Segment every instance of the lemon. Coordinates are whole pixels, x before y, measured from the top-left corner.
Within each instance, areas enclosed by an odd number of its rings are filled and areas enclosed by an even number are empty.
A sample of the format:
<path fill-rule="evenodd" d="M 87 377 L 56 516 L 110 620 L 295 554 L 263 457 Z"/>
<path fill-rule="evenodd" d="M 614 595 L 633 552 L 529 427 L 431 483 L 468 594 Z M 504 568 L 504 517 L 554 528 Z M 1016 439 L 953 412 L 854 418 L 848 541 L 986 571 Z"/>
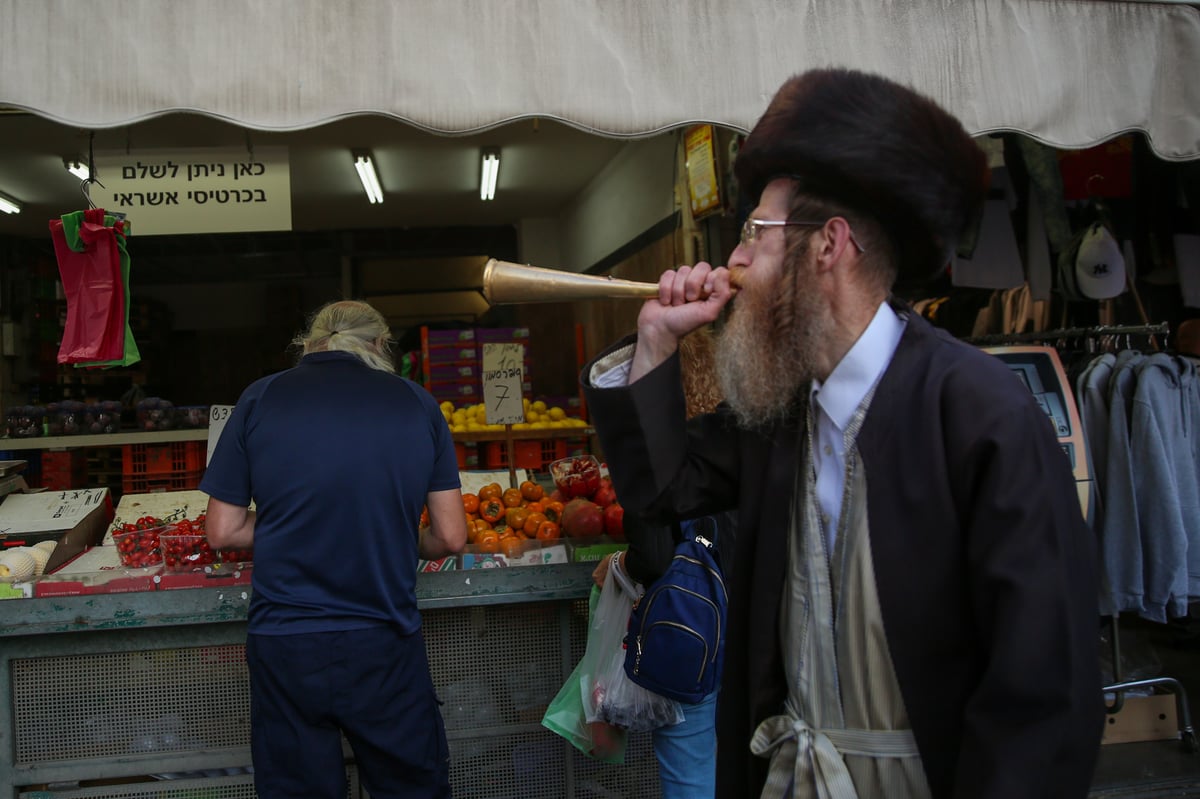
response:
<path fill-rule="evenodd" d="M 549 418 L 554 421 L 559 421 L 566 418 L 566 413 L 561 407 L 553 406 L 548 410 Z"/>
<path fill-rule="evenodd" d="M 448 401 L 442 401 L 439 406 L 444 413 L 452 413 L 454 409 L 453 403 L 447 400 Z"/>
<path fill-rule="evenodd" d="M 453 424 L 450 429 L 452 433 L 457 433 L 466 432 L 467 427 L 463 424 Z"/>
<path fill-rule="evenodd" d="M 545 402 L 541 400 L 536 400 L 538 401 L 533 402 L 531 406 L 533 409 L 539 413 L 543 413 L 547 411 L 547 406 Z"/>

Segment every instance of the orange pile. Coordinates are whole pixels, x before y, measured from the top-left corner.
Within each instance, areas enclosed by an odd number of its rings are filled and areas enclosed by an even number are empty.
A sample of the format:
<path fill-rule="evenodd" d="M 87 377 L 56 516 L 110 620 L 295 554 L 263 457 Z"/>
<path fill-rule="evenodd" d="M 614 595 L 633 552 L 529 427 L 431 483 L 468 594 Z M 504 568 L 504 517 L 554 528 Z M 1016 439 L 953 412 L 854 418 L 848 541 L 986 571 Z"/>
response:
<path fill-rule="evenodd" d="M 531 480 L 526 480 L 517 488 L 503 489 L 499 483 L 491 483 L 481 488 L 477 494 L 467 493 L 462 496 L 468 523 L 468 540 L 483 552 L 501 552 L 510 557 L 519 555 L 523 541 L 557 539 L 562 535 L 559 523 L 564 504 L 545 498 L 543 487 Z"/>

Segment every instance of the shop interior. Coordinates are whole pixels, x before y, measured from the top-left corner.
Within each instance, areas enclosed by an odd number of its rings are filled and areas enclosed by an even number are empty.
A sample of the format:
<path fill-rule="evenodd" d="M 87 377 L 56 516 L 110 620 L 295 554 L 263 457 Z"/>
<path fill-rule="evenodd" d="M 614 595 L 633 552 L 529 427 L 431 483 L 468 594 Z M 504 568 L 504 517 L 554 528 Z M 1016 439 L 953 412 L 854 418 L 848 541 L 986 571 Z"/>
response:
<path fill-rule="evenodd" d="M 422 383 L 430 333 L 471 329 L 525 330 L 528 399 L 560 404 L 585 419 L 576 384 L 580 363 L 634 327 L 638 302 L 609 299 L 489 307 L 479 294 L 479 271 L 487 257 L 586 274 L 653 282 L 665 267 L 705 259 L 721 264 L 736 243 L 741 205 L 730 172 L 740 133 L 712 126 L 705 156 L 720 191 L 696 214 L 697 174 L 686 128 L 630 140 L 599 136 L 553 120 L 523 119 L 469 135 L 443 136 L 382 117 L 362 115 L 299 131 L 252 131 L 204 115 L 172 114 L 118 128 L 80 131 L 27 113 L 0 113 L 0 193 L 21 198 L 20 214 L 0 214 L 0 312 L 4 347 L 0 365 L 0 403 L 5 409 L 75 402 L 121 402 L 121 434 L 139 433 L 138 402 L 164 398 L 178 408 L 232 405 L 247 383 L 294 363 L 293 339 L 315 307 L 342 296 L 369 300 L 383 311 L 393 326 L 398 367 Z M 1179 324 L 1200 314 L 1186 292 L 1200 231 L 1200 172 L 1196 163 L 1160 159 L 1141 134 L 1127 134 L 1083 151 L 1050 151 L 1064 194 L 1052 210 L 1037 205 L 1038 178 L 1020 133 L 979 137 L 993 164 L 991 215 L 959 249 L 954 267 L 926 286 L 904 289 L 915 309 L 957 336 L 987 347 L 1034 343 L 1053 347 L 1070 381 L 1098 354 L 1123 350 L 1172 351 Z M 56 362 L 68 311 L 47 222 L 121 195 L 106 184 L 116 163 L 201 150 L 232 160 L 271 157 L 282 163 L 288 192 L 286 222 L 255 223 L 253 210 L 240 222 L 207 223 L 201 208 L 186 231 L 139 228 L 138 208 L 129 208 L 129 318 L 142 358 L 129 366 L 85 370 Z M 1161 625 L 1134 619 L 1102 635 L 1102 656 L 1119 658 L 1114 681 L 1167 678 L 1176 713 L 1167 721 L 1168 739 L 1107 748 L 1096 785 L 1123 786 L 1148 767 L 1166 781 L 1200 773 L 1200 763 L 1178 743 L 1188 712 L 1179 695 L 1200 695 L 1196 631 L 1187 617 Z M 1120 243 L 1129 279 L 1121 291 L 1106 299 L 1066 298 L 1047 220 L 1066 223 L 1071 239 L 1097 219 L 1107 223 Z M 82 484 L 57 488 L 108 486 L 118 500 L 123 490 L 120 448 L 89 444 Z M 361 155 L 373 161 L 383 201 L 373 203 L 354 165 Z M 490 154 L 500 155 L 494 198 L 481 198 L 481 163 Z M 36 448 L 9 454 L 30 460 L 30 485 L 37 487 Z M 1032 286 L 1031 263 L 1041 257 L 1043 287 Z M 67 169 L 89 164 L 94 185 Z M 530 470 L 547 482 L 545 458 Z M 589 435 L 579 451 L 601 454 Z M 477 447 L 496 433 L 466 442 Z M 471 406 L 471 394 L 454 405 Z"/>

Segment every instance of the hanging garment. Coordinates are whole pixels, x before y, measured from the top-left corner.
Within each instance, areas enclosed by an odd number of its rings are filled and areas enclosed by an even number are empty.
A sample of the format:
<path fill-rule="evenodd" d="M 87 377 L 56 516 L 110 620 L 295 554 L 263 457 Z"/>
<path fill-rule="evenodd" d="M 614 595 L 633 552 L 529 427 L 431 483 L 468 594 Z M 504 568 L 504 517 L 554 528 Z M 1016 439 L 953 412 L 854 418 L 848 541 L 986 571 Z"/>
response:
<path fill-rule="evenodd" d="M 1024 282 L 1025 276 L 1009 212 L 1008 202 L 1002 200 L 988 200 L 985 204 L 979 238 L 971 258 L 956 257 L 952 264 L 952 278 L 954 286 L 990 289 L 1007 289 L 1019 286 Z"/>
<path fill-rule="evenodd" d="M 1194 453 L 1195 419 L 1190 399 L 1196 392 L 1196 369 L 1188 360 L 1161 352 L 1146 358 L 1135 367 L 1136 383 L 1131 415 L 1130 452 L 1138 525 L 1142 533 L 1144 584 L 1143 617 L 1158 622 L 1186 616 L 1188 595 L 1200 595 L 1200 475 Z"/>
<path fill-rule="evenodd" d="M 1133 350 L 1124 350 L 1117 355 L 1109 381 L 1108 405 L 1109 417 L 1103 500 L 1105 504 L 1104 518 L 1100 541 L 1103 570 L 1110 578 L 1111 606 L 1115 612 L 1132 611 L 1142 613 L 1144 609 L 1143 534 L 1139 526 L 1132 468 L 1130 435 L 1132 406 L 1136 381 L 1135 367 L 1146 356 Z"/>
<path fill-rule="evenodd" d="M 1117 357 L 1111 353 L 1105 353 L 1092 359 L 1076 379 L 1075 395 L 1086 445 L 1091 480 L 1089 486 L 1092 528 L 1099 534 L 1103 529 L 1104 521 L 1105 485 L 1108 454 L 1108 385 Z M 1100 579 L 1100 614 L 1112 615 L 1117 611 L 1113 605 L 1111 580 L 1102 559 Z"/>
<path fill-rule="evenodd" d="M 50 221 L 50 229 L 67 303 L 67 319 L 57 359 L 58 363 L 73 363 L 123 360 L 125 307 L 121 277 L 120 255 L 114 229 L 104 225 L 103 209 L 90 209 Z"/>

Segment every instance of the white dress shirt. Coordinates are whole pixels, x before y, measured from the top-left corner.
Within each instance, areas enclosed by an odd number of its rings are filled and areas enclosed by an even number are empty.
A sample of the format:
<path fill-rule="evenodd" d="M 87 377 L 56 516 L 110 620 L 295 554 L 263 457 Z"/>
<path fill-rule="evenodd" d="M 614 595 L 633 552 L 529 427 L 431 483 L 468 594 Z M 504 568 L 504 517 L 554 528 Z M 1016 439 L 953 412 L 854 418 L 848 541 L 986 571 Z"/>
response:
<path fill-rule="evenodd" d="M 845 431 L 858 407 L 886 369 L 893 357 L 905 329 L 905 323 L 885 301 L 879 307 L 871 323 L 824 382 L 814 381 L 811 394 L 812 412 L 816 430 L 812 446 L 820 521 L 826 536 L 827 552 L 832 554 L 836 540 L 845 482 Z"/>

